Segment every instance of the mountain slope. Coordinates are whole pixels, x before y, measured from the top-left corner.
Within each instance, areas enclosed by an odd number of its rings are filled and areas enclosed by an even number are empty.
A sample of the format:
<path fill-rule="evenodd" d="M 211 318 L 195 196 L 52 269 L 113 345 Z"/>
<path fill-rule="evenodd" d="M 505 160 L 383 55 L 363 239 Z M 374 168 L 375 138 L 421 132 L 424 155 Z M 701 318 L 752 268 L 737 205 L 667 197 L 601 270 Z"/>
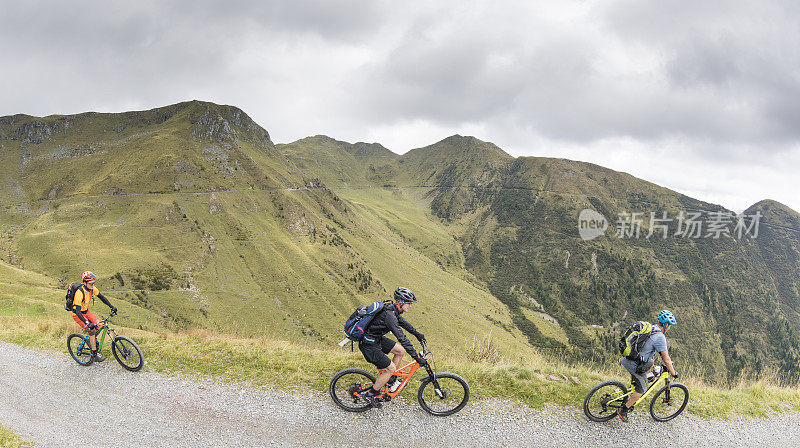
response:
<path fill-rule="evenodd" d="M 735 238 L 735 219 L 729 211 L 625 174 L 587 163 L 540 157 L 511 158 L 493 145 L 470 137 L 455 136 L 399 157 L 393 166 L 405 174 L 395 180 L 397 195 L 408 197 L 408 203 L 425 208 L 433 222 L 440 217 L 445 230 L 457 238 L 463 252 L 464 267 L 507 306 L 516 328 L 525 333 L 532 345 L 570 352 L 574 357 L 614 362 L 618 326 L 635 319 L 653 319 L 659 309 L 672 308 L 682 323 L 669 335 L 675 357 L 706 375 L 719 380 L 731 380 L 743 374 L 760 375 L 777 368 L 788 381 L 795 381 L 800 373 L 796 363 L 800 340 L 791 328 L 799 322 L 796 248 L 799 239 L 796 227 L 800 214 L 769 201 L 747 211 L 747 216 L 764 207 L 760 235 Z M 587 242 L 580 238 L 577 231 L 579 212 L 590 208 L 605 216 L 610 225 L 604 236 Z M 679 216 L 687 217 L 700 212 L 702 231 L 699 238 L 676 236 Z M 622 230 L 616 218 L 634 212 L 641 213 L 639 237 L 614 234 Z M 716 238 L 709 233 L 711 222 L 718 215 L 731 220 L 728 233 Z M 649 239 L 651 212 L 657 218 L 667 217 L 666 231 L 655 227 Z M 342 198 L 352 194 L 341 184 L 334 189 Z M 371 181 L 374 192 L 384 183 L 385 178 Z"/>
<path fill-rule="evenodd" d="M 352 144 L 335 140 L 326 136 L 319 135 L 302 139 L 292 143 L 276 145 L 279 151 L 292 160 L 295 165 L 306 171 L 318 174 L 320 179 L 328 186 L 333 187 L 340 185 L 360 185 L 369 184 L 387 178 L 393 178 L 396 173 L 389 167 L 399 157 L 379 144 L 356 143 Z"/>
<path fill-rule="evenodd" d="M 441 238 L 448 238 L 448 256 L 458 258 L 460 249 L 450 235 L 429 231 L 430 252 L 412 245 L 397 229 L 406 226 L 365 206 L 344 201 L 315 177 L 277 151 L 266 132 L 236 107 L 193 101 L 148 111 L 44 117 L 0 117 L 0 149 L 7 167 L 0 184 L 0 247 L 4 261 L 48 275 L 62 284 L 76 279 L 85 269 L 93 269 L 101 278 L 98 287 L 113 299 L 129 302 L 122 309 L 138 309 L 156 316 L 162 326 L 175 329 L 202 327 L 225 333 L 274 336 L 316 344 L 338 342 L 342 323 L 355 306 L 388 297 L 397 285 L 409 286 L 423 299 L 410 319 L 424 332 L 447 347 L 458 348 L 491 332 L 501 343 L 522 353 L 532 353 L 521 334 L 510 325 L 510 316 L 500 302 L 471 281 L 467 272 L 450 273 L 437 258 Z M 393 160 L 393 155 L 378 145 L 361 145 L 345 156 Z M 152 320 L 138 321 L 128 314 L 122 324 L 152 326 Z"/>
<path fill-rule="evenodd" d="M 163 326 L 177 329 L 203 327 L 225 333 L 278 336 L 315 344 L 336 342 L 343 319 L 356 305 L 387 297 L 398 284 L 410 287 L 422 298 L 411 319 L 425 333 L 439 335 L 442 343 L 455 350 L 491 332 L 505 352 L 526 356 L 542 349 L 567 359 L 613 364 L 619 327 L 635 319 L 652 319 L 662 307 L 676 311 L 680 324 L 669 334 L 673 355 L 680 363 L 711 379 L 733 381 L 744 375 L 770 375 L 775 368 L 790 383 L 800 377 L 800 338 L 793 329 L 800 322 L 798 213 L 768 200 L 755 205 L 746 214 L 762 213 L 759 237 L 709 236 L 709 218 L 729 211 L 598 165 L 543 157 L 513 158 L 494 145 L 471 137 L 454 136 L 400 156 L 377 144 L 350 144 L 319 135 L 285 145 L 273 145 L 268 133 L 237 108 L 194 101 L 146 111 L 37 118 L 19 115 L 0 118 L 0 151 L 8 169 L 0 176 L 0 251 L 5 261 L 67 283 L 88 268 L 102 276 L 101 289 L 150 317 L 127 323 L 151 326 L 154 318 Z M 586 208 L 607 218 L 610 228 L 595 240 L 582 240 L 577 231 L 579 215 Z M 677 236 L 678 219 L 699 212 L 705 220 L 700 238 Z M 631 212 L 642 213 L 641 232 L 626 235 L 616 218 Z M 649 219 L 669 215 L 665 239 Z"/>

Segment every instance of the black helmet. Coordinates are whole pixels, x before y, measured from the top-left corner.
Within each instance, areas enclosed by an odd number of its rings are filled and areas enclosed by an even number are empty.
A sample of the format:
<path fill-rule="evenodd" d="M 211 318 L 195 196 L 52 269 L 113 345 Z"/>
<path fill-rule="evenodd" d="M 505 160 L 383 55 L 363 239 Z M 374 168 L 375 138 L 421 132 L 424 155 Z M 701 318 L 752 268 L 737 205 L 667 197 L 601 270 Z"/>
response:
<path fill-rule="evenodd" d="M 411 303 L 416 303 L 417 300 L 413 293 L 410 289 L 403 287 L 398 287 L 394 293 L 394 298 L 396 302 Z"/>

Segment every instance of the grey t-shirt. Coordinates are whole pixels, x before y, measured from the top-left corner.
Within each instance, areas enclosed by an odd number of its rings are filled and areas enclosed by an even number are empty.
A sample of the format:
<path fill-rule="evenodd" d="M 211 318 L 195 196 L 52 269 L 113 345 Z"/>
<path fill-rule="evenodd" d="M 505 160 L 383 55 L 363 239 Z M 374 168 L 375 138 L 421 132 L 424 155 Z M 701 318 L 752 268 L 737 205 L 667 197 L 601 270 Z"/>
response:
<path fill-rule="evenodd" d="M 644 360 L 644 364 L 648 364 L 655 353 L 659 353 L 667 350 L 667 345 L 666 338 L 659 326 L 654 326 L 653 334 L 650 337 L 644 344 L 640 353 L 641 359 Z M 633 375 L 642 377 L 643 382 L 643 374 L 637 371 L 640 367 L 640 363 L 623 357 L 620 361 L 623 366 Z M 641 367 L 645 369 L 650 367 Z"/>
<path fill-rule="evenodd" d="M 655 353 L 659 353 L 668 350 L 666 338 L 660 327 L 658 325 L 654 325 L 653 333 L 650 337 L 644 344 L 640 352 L 641 359 L 649 361 Z"/>

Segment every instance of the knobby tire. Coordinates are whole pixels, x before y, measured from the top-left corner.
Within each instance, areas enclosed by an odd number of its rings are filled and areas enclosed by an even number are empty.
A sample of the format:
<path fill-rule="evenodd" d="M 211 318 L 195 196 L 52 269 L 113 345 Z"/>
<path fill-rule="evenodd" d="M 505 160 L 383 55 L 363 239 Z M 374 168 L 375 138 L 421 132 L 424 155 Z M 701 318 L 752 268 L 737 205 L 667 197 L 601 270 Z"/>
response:
<path fill-rule="evenodd" d="M 334 375 L 329 385 L 329 393 L 334 402 L 341 408 L 350 412 L 364 412 L 372 407 L 369 403 L 358 395 L 363 390 L 367 388 L 371 388 L 376 380 L 375 376 L 364 370 L 356 368 L 349 368 L 341 371 Z"/>
<path fill-rule="evenodd" d="M 86 366 L 92 364 L 93 360 L 91 354 L 91 350 L 87 341 L 79 354 L 79 348 L 83 342 L 85 335 L 77 333 L 71 333 L 67 339 L 67 347 L 71 356 L 79 365 Z"/>
<path fill-rule="evenodd" d="M 429 413 L 436 416 L 446 416 L 451 415 L 461 410 L 467 403 L 470 397 L 470 390 L 468 384 L 463 378 L 456 374 L 443 372 L 435 374 L 436 381 L 440 384 L 443 397 L 437 393 L 433 379 L 429 377 L 422 380 L 423 382 L 418 391 L 418 400 L 422 408 Z"/>
<path fill-rule="evenodd" d="M 687 407 L 689 396 L 689 392 L 687 387 L 681 383 L 672 383 L 668 386 L 665 386 L 657 392 L 652 399 L 650 405 L 650 412 L 652 417 L 657 421 L 664 422 L 671 420 L 680 414 Z M 665 402 L 666 398 L 666 390 L 670 388 L 670 396 L 669 403 Z"/>
<path fill-rule="evenodd" d="M 610 380 L 599 383 L 591 389 L 584 400 L 583 409 L 586 416 L 591 420 L 597 422 L 606 422 L 614 418 L 621 402 L 610 399 L 616 396 L 626 393 L 628 389 L 623 383 L 614 380 Z M 626 400 L 630 397 L 626 396 L 621 400 Z M 597 402 L 592 402 L 593 397 Z"/>
<path fill-rule="evenodd" d="M 132 372 L 138 371 L 143 367 L 144 363 L 142 352 L 138 345 L 128 338 L 124 336 L 116 336 L 112 343 L 112 351 L 115 358 L 122 367 Z"/>

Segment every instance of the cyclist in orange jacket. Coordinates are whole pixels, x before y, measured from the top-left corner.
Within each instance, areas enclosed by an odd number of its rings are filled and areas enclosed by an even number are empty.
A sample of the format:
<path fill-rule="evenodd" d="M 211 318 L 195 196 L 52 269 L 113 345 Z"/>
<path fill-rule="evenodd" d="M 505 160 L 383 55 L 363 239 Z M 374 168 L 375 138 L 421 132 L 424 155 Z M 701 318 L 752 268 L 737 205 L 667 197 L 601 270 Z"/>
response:
<path fill-rule="evenodd" d="M 82 275 L 82 286 L 76 290 L 71 311 L 74 319 L 81 327 L 89 333 L 90 337 L 90 346 L 93 360 L 100 363 L 106 359 L 97 352 L 96 332 L 99 320 L 94 314 L 89 311 L 89 306 L 93 301 L 94 297 L 98 298 L 105 304 L 111 308 L 112 313 L 116 313 L 117 309 L 111 305 L 107 298 L 101 294 L 94 285 L 97 277 L 92 271 L 85 271 Z"/>

